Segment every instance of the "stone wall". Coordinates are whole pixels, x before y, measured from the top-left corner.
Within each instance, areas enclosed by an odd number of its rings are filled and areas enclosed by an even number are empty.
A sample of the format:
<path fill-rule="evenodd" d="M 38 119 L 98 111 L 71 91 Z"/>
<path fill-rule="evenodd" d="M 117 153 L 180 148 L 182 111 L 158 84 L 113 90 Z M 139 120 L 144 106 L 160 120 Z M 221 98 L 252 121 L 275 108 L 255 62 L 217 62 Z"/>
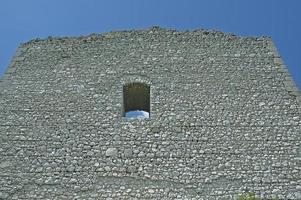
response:
<path fill-rule="evenodd" d="M 101 199 L 110 197 L 115 199 L 235 199 L 238 195 L 250 191 L 263 198 L 277 197 L 281 199 L 301 199 L 301 150 L 300 145 L 301 115 L 301 97 L 270 38 L 266 37 L 240 37 L 215 31 L 200 30 L 183 32 L 152 27 L 146 30 L 123 31 L 79 37 L 37 39 L 21 45 L 18 50 L 0 84 L 0 199 Z M 150 118 L 142 120 L 128 120 L 123 117 L 123 85 L 133 82 L 147 83 L 150 87 Z"/>

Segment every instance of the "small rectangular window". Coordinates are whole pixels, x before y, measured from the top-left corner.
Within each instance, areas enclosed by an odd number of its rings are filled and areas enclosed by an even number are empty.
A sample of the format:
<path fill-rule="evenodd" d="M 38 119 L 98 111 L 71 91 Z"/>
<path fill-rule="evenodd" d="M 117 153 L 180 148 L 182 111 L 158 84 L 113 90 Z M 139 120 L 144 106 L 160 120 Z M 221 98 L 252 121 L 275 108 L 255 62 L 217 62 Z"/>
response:
<path fill-rule="evenodd" d="M 142 83 L 129 83 L 123 86 L 123 116 L 127 118 L 149 118 L 150 114 L 150 86 L 146 84 Z"/>

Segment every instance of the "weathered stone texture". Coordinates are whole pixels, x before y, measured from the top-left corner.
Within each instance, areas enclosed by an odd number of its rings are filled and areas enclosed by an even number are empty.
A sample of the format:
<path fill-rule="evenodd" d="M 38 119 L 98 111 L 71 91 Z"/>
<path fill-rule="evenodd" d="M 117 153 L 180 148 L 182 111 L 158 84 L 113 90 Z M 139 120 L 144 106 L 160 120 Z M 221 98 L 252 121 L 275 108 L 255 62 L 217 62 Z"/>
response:
<path fill-rule="evenodd" d="M 43 40 L 34 40 L 20 46 L 0 84 L 0 199 L 101 199 L 105 198 L 124 199 L 234 199 L 240 194 L 251 191 L 264 198 L 278 197 L 282 199 L 301 199 L 301 150 L 300 146 L 301 118 L 301 97 L 270 38 L 266 37 L 255 38 L 247 37 L 240 37 L 215 31 L 198 30 L 191 32 L 182 32 L 154 27 L 146 30 L 117 32 L 73 38 L 50 38 Z M 150 88 L 151 118 L 146 120 L 127 120 L 122 117 L 122 89 L 124 84 L 138 81 L 149 84 Z"/>

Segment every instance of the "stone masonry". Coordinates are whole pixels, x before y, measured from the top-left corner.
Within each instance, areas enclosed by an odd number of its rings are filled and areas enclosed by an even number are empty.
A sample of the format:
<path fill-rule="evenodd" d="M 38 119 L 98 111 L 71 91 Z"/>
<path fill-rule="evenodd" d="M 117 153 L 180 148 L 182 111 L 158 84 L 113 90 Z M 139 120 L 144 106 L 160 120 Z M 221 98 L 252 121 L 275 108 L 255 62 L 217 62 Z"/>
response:
<path fill-rule="evenodd" d="M 0 83 L 0 199 L 194 199 L 236 199 L 238 195 L 253 192 L 259 197 L 266 199 L 277 197 L 281 199 L 301 199 L 301 95 L 293 82 L 270 37 L 241 37 L 216 31 L 198 30 L 184 32 L 153 27 L 149 29 L 114 32 L 79 37 L 36 39 L 21 45 Z M 148 85 L 150 89 L 150 118 L 131 120 L 123 118 L 123 88 L 125 84 L 139 82 Z"/>

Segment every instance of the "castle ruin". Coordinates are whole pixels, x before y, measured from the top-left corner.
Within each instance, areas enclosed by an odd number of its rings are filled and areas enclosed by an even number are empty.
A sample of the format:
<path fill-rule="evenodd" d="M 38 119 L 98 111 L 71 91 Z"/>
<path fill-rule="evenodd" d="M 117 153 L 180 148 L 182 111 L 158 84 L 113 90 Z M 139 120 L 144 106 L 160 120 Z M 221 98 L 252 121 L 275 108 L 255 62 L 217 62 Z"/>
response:
<path fill-rule="evenodd" d="M 149 29 L 114 32 L 78 37 L 37 39 L 21 45 L 0 82 L 0 199 L 172 199 L 236 199 L 238 195 L 252 192 L 264 199 L 276 197 L 280 199 L 301 199 L 301 96 L 270 37 L 241 37 L 216 31 L 199 30 L 193 31 L 179 31 L 153 27 Z M 132 110 L 143 110 L 149 113 L 149 119 L 126 119 L 125 113 Z"/>

